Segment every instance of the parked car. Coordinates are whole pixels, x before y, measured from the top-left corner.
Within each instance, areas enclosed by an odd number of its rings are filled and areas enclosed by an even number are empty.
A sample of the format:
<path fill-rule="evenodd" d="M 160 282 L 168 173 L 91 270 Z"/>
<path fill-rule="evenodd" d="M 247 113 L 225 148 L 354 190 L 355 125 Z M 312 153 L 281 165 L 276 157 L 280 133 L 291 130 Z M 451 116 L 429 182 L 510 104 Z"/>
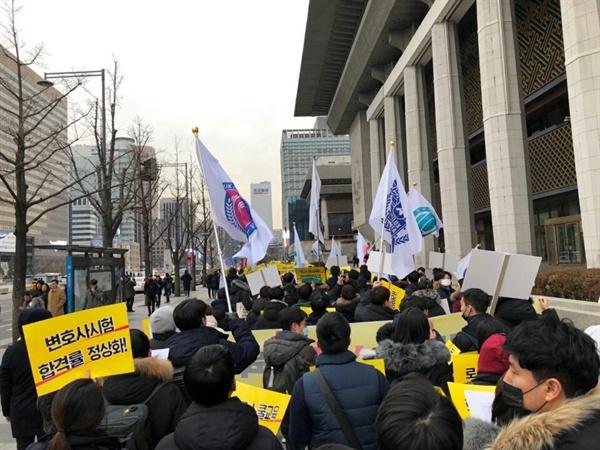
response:
<path fill-rule="evenodd" d="M 133 279 L 135 282 L 134 291 L 137 293 L 143 293 L 144 291 L 145 282 L 143 278 L 144 277 L 134 277 Z"/>

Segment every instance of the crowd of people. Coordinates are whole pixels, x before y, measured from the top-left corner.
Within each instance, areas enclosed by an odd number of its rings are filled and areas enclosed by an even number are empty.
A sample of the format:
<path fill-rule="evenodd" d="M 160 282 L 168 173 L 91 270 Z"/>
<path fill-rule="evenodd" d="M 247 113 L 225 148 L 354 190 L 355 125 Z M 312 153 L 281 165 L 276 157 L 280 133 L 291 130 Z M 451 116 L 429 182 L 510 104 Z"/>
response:
<path fill-rule="evenodd" d="M 398 310 L 394 309 L 389 290 L 362 265 L 358 271 L 331 267 L 331 276 L 321 285 L 295 283 L 293 274 L 283 274 L 281 286 L 264 287 L 254 296 L 244 276 L 230 269 L 205 301 L 188 297 L 174 307 L 156 302 L 149 307 L 152 339 L 136 328 L 129 331 L 135 372 L 95 380 L 85 379 L 72 382 L 55 393 L 37 398 L 24 337 L 6 349 L 0 368 L 0 391 L 3 414 L 10 422 L 18 448 L 61 450 L 92 448 L 197 449 L 262 449 L 347 448 L 378 449 L 595 449 L 600 431 L 600 356 L 597 341 L 565 319 L 561 320 L 546 301 L 540 301 L 544 312 L 538 316 L 529 299 L 499 298 L 494 315 L 488 314 L 490 296 L 480 289 L 461 290 L 462 279 L 453 290 L 451 273 L 435 269 L 430 280 L 422 267 L 402 280 L 385 280 L 405 291 Z M 475 419 L 462 420 L 452 401 L 447 382 L 453 381 L 452 358 L 447 344 L 429 318 L 459 311 L 466 324 L 451 337 L 452 345 L 462 352 L 479 352 L 478 369 L 473 384 L 495 386 L 491 423 Z M 236 398 L 236 376 L 255 363 L 261 350 L 251 330 L 272 330 L 274 335 L 263 343 L 263 388 L 292 395 L 277 436 L 259 423 L 255 409 Z M 360 363 L 350 349 L 353 322 L 385 321 L 375 327 L 377 347 L 361 351 L 362 359 L 379 358 L 384 361 L 385 375 L 372 366 Z M 147 432 L 132 436 L 115 432 L 111 410 L 145 404 Z M 53 317 L 45 308 L 25 308 L 19 318 L 19 326 Z M 152 349 L 168 349 L 168 360 L 151 357 Z M 316 325 L 316 342 L 307 335 L 309 325 Z"/>

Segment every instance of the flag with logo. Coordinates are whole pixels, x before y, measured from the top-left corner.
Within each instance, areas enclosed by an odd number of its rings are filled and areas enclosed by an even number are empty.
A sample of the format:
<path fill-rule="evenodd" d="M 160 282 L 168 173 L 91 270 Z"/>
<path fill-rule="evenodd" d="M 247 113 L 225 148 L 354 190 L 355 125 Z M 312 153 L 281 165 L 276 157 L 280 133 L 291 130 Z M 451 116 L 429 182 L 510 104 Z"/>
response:
<path fill-rule="evenodd" d="M 359 261 L 359 265 L 360 265 L 364 264 L 364 260 L 365 256 L 369 253 L 370 248 L 369 245 L 366 240 L 359 231 L 358 233 L 357 244 L 357 258 Z"/>
<path fill-rule="evenodd" d="M 408 197 L 411 211 L 412 210 L 422 236 L 424 237 L 430 235 L 439 236 L 439 230 L 443 227 L 443 223 L 442 223 L 433 207 L 417 189 L 413 187 L 409 192 L 407 197 Z"/>
<path fill-rule="evenodd" d="M 331 245 L 331 250 L 329 256 L 332 257 L 337 257 L 342 256 L 340 251 L 333 237 L 332 236 Z"/>
<path fill-rule="evenodd" d="M 391 265 L 395 275 L 401 279 L 414 270 L 414 261 L 412 255 L 422 250 L 422 239 L 420 231 L 412 211 L 395 163 L 393 148 L 389 153 L 378 188 L 369 220 L 370 225 L 374 231 L 391 245 Z"/>
<path fill-rule="evenodd" d="M 316 166 L 316 159 L 313 159 L 310 202 L 309 217 L 309 232 L 313 234 L 316 239 L 324 243 L 324 238 L 321 230 L 319 216 L 320 195 L 321 181 Z"/>
<path fill-rule="evenodd" d="M 223 169 L 218 161 L 203 144 L 200 139 L 196 137 L 196 154 L 204 175 L 210 200 L 213 219 L 217 225 L 223 228 L 232 239 L 245 243 L 244 248 L 233 257 L 246 257 L 253 267 L 265 256 L 269 244 L 273 238 L 272 232 L 262 219 L 242 197 L 229 177 Z"/>
<path fill-rule="evenodd" d="M 320 241 L 318 240 L 316 240 L 312 247 L 312 252 L 316 257 L 320 257 L 321 253 L 320 245 Z"/>
<path fill-rule="evenodd" d="M 300 267 L 298 268 L 306 267 L 306 261 L 301 244 L 300 238 L 299 237 L 296 228 L 294 224 L 294 257 L 295 267 Z"/>

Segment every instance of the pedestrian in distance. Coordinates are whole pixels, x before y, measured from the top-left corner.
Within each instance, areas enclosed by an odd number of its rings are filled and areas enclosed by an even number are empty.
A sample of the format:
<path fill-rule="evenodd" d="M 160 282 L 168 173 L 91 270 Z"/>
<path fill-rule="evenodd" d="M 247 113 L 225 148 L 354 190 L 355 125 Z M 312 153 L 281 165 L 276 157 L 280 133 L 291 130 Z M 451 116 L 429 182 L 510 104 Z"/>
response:
<path fill-rule="evenodd" d="M 84 310 L 103 306 L 104 304 L 101 292 L 98 292 L 98 282 L 96 279 L 92 279 L 88 288 L 82 309 Z"/>
<path fill-rule="evenodd" d="M 190 295 L 192 277 L 186 269 L 181 277 L 181 281 L 183 285 L 184 295 L 187 297 L 191 296 Z"/>
<path fill-rule="evenodd" d="M 127 310 L 129 312 L 134 312 L 133 307 L 134 300 L 135 294 L 135 289 L 136 281 L 129 275 L 125 277 L 124 286 L 124 293 Z"/>

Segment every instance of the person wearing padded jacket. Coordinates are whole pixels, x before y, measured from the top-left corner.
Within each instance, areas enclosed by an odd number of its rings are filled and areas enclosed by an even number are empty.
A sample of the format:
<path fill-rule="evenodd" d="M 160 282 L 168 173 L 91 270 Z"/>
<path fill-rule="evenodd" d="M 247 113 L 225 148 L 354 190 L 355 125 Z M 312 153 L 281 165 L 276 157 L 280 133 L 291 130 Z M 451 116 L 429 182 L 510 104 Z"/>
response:
<path fill-rule="evenodd" d="M 108 377 L 102 381 L 102 390 L 107 401 L 114 405 L 127 405 L 143 403 L 158 385 L 162 385 L 146 403 L 148 410 L 148 421 L 153 446 L 157 445 L 163 437 L 174 431 L 177 423 L 187 407 L 187 403 L 177 387 L 172 383 L 173 377 L 173 364 L 168 360 L 151 357 L 149 338 L 139 329 L 130 329 L 130 336 L 135 372 Z"/>
<path fill-rule="evenodd" d="M 243 319 L 235 318 L 229 320 L 229 324 L 235 343 L 228 341 L 228 336 L 213 328 L 205 326 L 207 305 L 202 301 L 195 299 L 186 299 L 177 305 L 173 313 L 174 322 L 180 332 L 170 337 L 165 343 L 165 348 L 169 348 L 169 359 L 175 367 L 184 366 L 198 350 L 204 346 L 214 344 L 222 344 L 231 351 L 235 364 L 236 373 L 241 373 L 255 361 L 260 351 L 258 344 L 247 324 Z"/>
<path fill-rule="evenodd" d="M 284 290 L 280 287 L 275 287 L 270 289 L 269 294 L 270 301 L 265 305 L 264 312 L 257 320 L 253 328 L 254 330 L 271 329 L 277 329 L 281 328 L 279 320 L 279 313 L 284 309 L 289 307 L 287 303 L 284 300 Z"/>
<path fill-rule="evenodd" d="M 380 281 L 378 281 L 373 284 L 373 288 L 365 294 L 363 298 L 356 307 L 355 314 L 355 322 L 361 322 L 376 321 L 393 320 L 397 312 L 391 308 L 392 304 L 389 300 L 390 296 L 390 290 L 382 286 Z"/>
<path fill-rule="evenodd" d="M 235 449 L 258 450 L 281 450 L 282 446 L 270 430 L 260 425 L 255 410 L 235 397 L 236 382 L 235 375 L 237 371 L 232 354 L 223 345 L 208 345 L 200 349 L 188 362 L 184 375 L 184 384 L 193 402 L 180 419 L 175 431 L 161 440 L 155 450 L 224 450 Z"/>
<path fill-rule="evenodd" d="M 265 307 L 269 301 L 269 293 L 271 288 L 268 286 L 264 286 L 260 288 L 259 295 L 253 299 L 250 303 L 246 300 L 242 300 L 244 306 L 248 312 L 246 319 L 247 324 L 252 329 L 258 319 L 264 311 Z"/>

